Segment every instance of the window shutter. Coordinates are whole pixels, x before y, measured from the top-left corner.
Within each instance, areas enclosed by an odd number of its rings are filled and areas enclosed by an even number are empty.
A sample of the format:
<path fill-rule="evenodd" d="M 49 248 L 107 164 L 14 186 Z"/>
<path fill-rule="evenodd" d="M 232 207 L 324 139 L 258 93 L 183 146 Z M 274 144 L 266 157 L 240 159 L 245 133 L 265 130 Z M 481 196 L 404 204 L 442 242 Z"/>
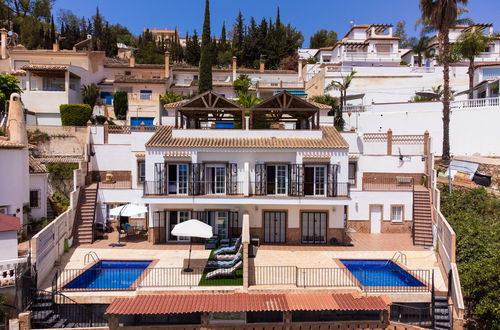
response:
<path fill-rule="evenodd" d="M 230 238 L 235 238 L 240 236 L 241 234 L 241 228 L 239 220 L 239 212 L 237 211 L 232 211 L 230 212 L 229 213 L 229 234 Z"/>
<path fill-rule="evenodd" d="M 266 173 L 266 165 L 264 164 L 256 164 L 255 167 L 255 194 L 258 195 L 266 195 L 266 180 L 267 182 Z"/>
<path fill-rule="evenodd" d="M 237 164 L 235 163 L 230 163 L 226 165 L 226 191 L 228 195 L 233 195 L 238 193 L 237 171 Z"/>
<path fill-rule="evenodd" d="M 303 177 L 303 165 L 301 164 L 291 164 L 290 169 L 290 187 L 289 191 L 291 196 L 302 196 L 304 191 L 304 189 L 303 184 L 304 186 Z"/>
<path fill-rule="evenodd" d="M 327 188 L 328 188 L 327 195 L 329 197 L 335 197 L 338 195 L 337 182 L 338 165 L 336 164 L 330 164 L 328 165 L 328 169 Z"/>
<path fill-rule="evenodd" d="M 155 174 L 154 192 L 152 192 L 156 195 L 161 195 L 166 193 L 165 184 L 166 180 L 165 171 L 165 165 L 167 164 L 161 163 L 155 163 L 155 171 L 154 176 Z"/>

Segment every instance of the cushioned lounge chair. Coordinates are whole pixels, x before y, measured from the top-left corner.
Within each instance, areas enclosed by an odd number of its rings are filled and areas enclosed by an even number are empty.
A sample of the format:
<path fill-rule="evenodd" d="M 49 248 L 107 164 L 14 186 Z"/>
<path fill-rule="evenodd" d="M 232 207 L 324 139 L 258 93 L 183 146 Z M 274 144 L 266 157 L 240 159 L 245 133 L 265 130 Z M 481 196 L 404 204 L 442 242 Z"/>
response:
<path fill-rule="evenodd" d="M 214 255 L 225 254 L 235 253 L 238 250 L 240 245 L 241 245 L 241 238 L 240 236 L 233 246 L 225 247 L 220 248 L 214 251 Z"/>
<path fill-rule="evenodd" d="M 232 276 L 236 279 L 236 270 L 242 267 L 243 263 L 244 262 L 240 261 L 237 264 L 230 268 L 220 268 L 211 272 L 207 273 L 205 277 L 206 280 L 227 276 Z"/>
<path fill-rule="evenodd" d="M 239 261 L 240 261 L 242 256 L 241 252 L 237 252 L 239 253 L 235 254 L 233 259 L 225 261 L 217 260 L 212 260 L 208 261 L 207 265 L 213 267 L 231 267 Z"/>
<path fill-rule="evenodd" d="M 236 254 L 220 254 L 215 256 L 216 260 L 218 261 L 229 260 L 233 260 L 237 255 L 242 253 L 243 247 L 240 243 L 240 246 Z"/>

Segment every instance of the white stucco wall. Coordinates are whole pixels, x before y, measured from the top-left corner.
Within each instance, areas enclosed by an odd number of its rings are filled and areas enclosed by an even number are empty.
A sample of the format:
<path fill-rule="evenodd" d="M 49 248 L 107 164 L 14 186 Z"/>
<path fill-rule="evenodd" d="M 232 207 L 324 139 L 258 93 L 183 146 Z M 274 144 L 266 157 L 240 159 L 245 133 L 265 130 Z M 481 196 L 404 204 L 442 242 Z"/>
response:
<path fill-rule="evenodd" d="M 0 260 L 6 260 L 18 258 L 17 241 L 17 231 L 6 231 L 0 232 Z"/>
<path fill-rule="evenodd" d="M 7 213 L 18 217 L 22 219 L 23 205 L 29 204 L 29 178 L 28 155 L 28 149 L 0 149 L 0 181 L 1 185 L 0 192 L 0 207 L 7 207 Z M 20 212 L 16 213 L 19 208 Z"/>
<path fill-rule="evenodd" d="M 412 192 L 392 191 L 351 191 L 351 201 L 348 210 L 348 220 L 369 220 L 369 208 L 370 204 L 375 205 L 383 205 L 383 220 L 390 220 L 391 216 L 391 205 L 404 205 L 404 219 L 408 220 L 412 219 L 413 201 L 413 196 Z"/>
<path fill-rule="evenodd" d="M 35 219 L 39 219 L 47 216 L 47 207 L 48 185 L 47 187 L 48 173 L 42 173 L 40 174 L 30 174 L 30 190 L 38 190 L 40 199 L 38 208 L 31 208 L 31 216 Z"/>

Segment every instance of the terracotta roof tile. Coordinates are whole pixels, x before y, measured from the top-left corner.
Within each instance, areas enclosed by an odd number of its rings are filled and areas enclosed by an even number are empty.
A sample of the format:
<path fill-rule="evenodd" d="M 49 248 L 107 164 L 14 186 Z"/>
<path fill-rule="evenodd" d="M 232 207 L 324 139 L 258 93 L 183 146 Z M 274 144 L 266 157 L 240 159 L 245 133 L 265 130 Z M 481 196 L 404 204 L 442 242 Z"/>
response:
<path fill-rule="evenodd" d="M 389 302 L 387 298 L 382 296 L 360 297 L 355 297 L 351 294 L 261 294 L 236 293 L 232 294 L 195 294 L 173 295 L 141 295 L 131 298 L 116 298 L 106 311 L 106 314 L 125 315 L 152 314 L 162 314 L 208 312 L 233 312 L 256 311 L 300 311 L 337 310 L 351 311 L 362 310 L 387 310 Z"/>
<path fill-rule="evenodd" d="M 0 138 L 0 149 L 21 149 L 27 146 L 25 146 L 25 145 L 7 140 L 2 138 Z"/>
<path fill-rule="evenodd" d="M 276 138 L 272 137 L 266 138 L 234 138 L 216 137 L 206 138 L 172 137 L 173 126 L 161 126 L 146 144 L 146 147 L 169 147 L 192 148 L 263 148 L 267 149 L 286 148 L 306 148 L 321 149 L 344 148 L 348 148 L 348 145 L 342 137 L 333 127 L 327 126 L 320 127 L 323 134 L 322 139 L 302 138 Z"/>
<path fill-rule="evenodd" d="M 174 109 L 179 107 L 190 101 L 187 99 L 183 99 L 185 100 L 182 100 L 170 103 L 164 105 L 165 108 Z"/>
<path fill-rule="evenodd" d="M 32 156 L 30 154 L 29 159 L 29 169 L 30 173 L 47 173 L 47 170 L 43 164 L 42 164 L 36 159 Z"/>
<path fill-rule="evenodd" d="M 16 231 L 20 229 L 21 227 L 20 223 L 20 219 L 16 217 L 0 213 L 0 232 L 7 231 Z"/>
<path fill-rule="evenodd" d="M 30 71 L 66 71 L 68 70 L 68 66 L 64 65 L 44 64 L 29 64 L 25 65 L 20 68 L 21 70 Z"/>

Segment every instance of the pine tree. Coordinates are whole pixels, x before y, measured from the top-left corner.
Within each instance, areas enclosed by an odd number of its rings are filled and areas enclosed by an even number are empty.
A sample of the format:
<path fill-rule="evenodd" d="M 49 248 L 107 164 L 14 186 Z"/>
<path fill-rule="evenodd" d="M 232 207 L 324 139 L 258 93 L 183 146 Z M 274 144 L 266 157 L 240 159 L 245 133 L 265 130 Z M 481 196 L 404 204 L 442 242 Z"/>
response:
<path fill-rule="evenodd" d="M 212 48 L 210 28 L 210 19 L 209 0 L 206 0 L 205 13 L 202 36 L 201 55 L 200 59 L 199 74 L 199 86 L 198 91 L 200 94 L 204 92 L 208 91 L 212 89 L 212 65 L 211 48 Z"/>
<path fill-rule="evenodd" d="M 96 13 L 94 17 L 93 18 L 93 32 L 94 32 L 93 36 L 94 50 L 102 50 L 103 27 L 103 21 L 102 17 L 99 12 L 99 8 L 97 6 L 96 9 Z"/>
<path fill-rule="evenodd" d="M 232 49 L 233 55 L 239 58 L 241 58 L 242 52 L 243 54 L 244 31 L 244 25 L 243 16 L 240 10 L 239 12 L 236 21 L 233 27 L 233 32 Z"/>

